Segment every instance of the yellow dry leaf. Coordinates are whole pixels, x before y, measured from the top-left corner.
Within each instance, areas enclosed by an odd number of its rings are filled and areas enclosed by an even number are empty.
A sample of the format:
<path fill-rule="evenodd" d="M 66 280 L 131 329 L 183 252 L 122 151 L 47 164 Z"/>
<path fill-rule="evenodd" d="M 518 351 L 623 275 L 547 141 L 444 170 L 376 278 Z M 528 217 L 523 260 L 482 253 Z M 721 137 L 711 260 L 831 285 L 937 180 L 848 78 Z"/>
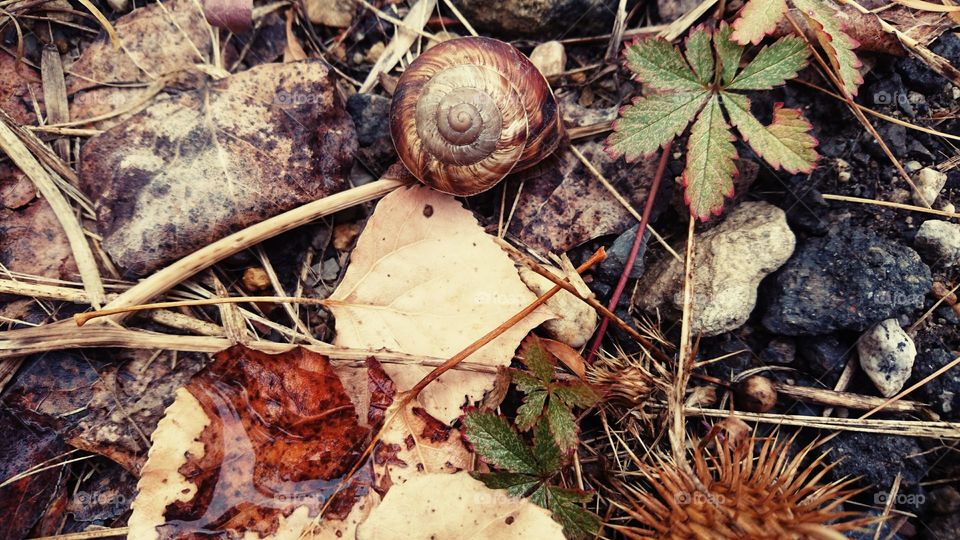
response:
<path fill-rule="evenodd" d="M 512 261 L 455 198 L 418 185 L 393 192 L 380 201 L 359 239 L 342 282 L 328 300 L 336 320 L 336 345 L 357 348 L 385 349 L 409 354 L 449 358 L 510 318 L 537 298 L 522 282 Z M 448 425 L 461 414 L 461 405 L 481 399 L 485 391 L 493 386 L 494 374 L 452 369 L 426 388 L 419 397 L 428 413 Z M 517 347 L 530 330 L 553 316 L 542 307 L 466 359 L 470 362 L 495 366 L 508 366 Z M 384 364 L 384 368 L 400 391 L 408 390 L 432 370 L 428 367 L 412 364 Z"/>
<path fill-rule="evenodd" d="M 459 431 L 430 416 L 415 400 L 408 404 L 402 411 L 397 410 L 405 395 L 399 393 L 385 414 L 385 418 L 392 419 L 381 435 L 374 457 L 374 470 L 378 485 L 390 484 L 394 486 L 404 483 L 417 476 L 430 473 L 454 473 L 471 468 L 473 454 L 466 447 Z"/>
<path fill-rule="evenodd" d="M 417 477 L 390 490 L 381 503 L 357 529 L 357 540 L 425 539 L 472 539 L 476 540 L 533 539 L 544 540 L 563 539 L 562 527 L 550 517 L 550 512 L 525 499 L 509 497 L 504 490 L 492 490 L 465 472 L 453 474 L 430 474 Z"/>

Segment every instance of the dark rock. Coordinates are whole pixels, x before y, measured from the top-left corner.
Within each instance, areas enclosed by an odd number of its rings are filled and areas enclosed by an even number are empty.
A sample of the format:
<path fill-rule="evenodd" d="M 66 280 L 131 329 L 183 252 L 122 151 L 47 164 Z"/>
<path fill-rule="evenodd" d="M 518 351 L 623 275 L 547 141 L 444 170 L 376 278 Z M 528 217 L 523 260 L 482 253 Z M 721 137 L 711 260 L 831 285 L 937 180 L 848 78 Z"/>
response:
<path fill-rule="evenodd" d="M 696 7 L 700 4 L 700 0 L 658 0 L 657 3 L 658 12 L 662 22 L 671 22 L 679 18 L 692 9 Z"/>
<path fill-rule="evenodd" d="M 584 35 L 608 31 L 612 24 L 618 3 L 618 0 L 455 0 L 454 4 L 462 11 L 464 15 L 477 29 L 503 37 L 534 36 L 544 41 L 567 35 Z"/>
<path fill-rule="evenodd" d="M 391 100 L 380 95 L 365 93 L 359 93 L 349 97 L 346 104 L 347 111 L 353 119 L 356 129 L 358 144 L 357 158 L 365 168 L 375 175 L 382 175 L 390 165 L 397 160 L 396 152 L 390 135 L 389 120 Z"/>
<path fill-rule="evenodd" d="M 866 514 L 870 517 L 879 520 L 879 523 L 871 523 L 858 530 L 848 532 L 845 536 L 851 540 L 873 540 L 876 538 L 882 538 L 888 540 L 903 540 L 904 537 L 899 534 L 891 534 L 893 530 L 890 524 L 889 520 L 881 520 L 881 515 L 879 511 L 875 510 L 871 510 Z M 850 510 L 854 508 L 848 507 L 844 510 Z M 877 531 L 878 527 L 880 530 L 879 537 Z"/>
<path fill-rule="evenodd" d="M 910 312 L 923 306 L 924 296 L 931 286 L 930 270 L 912 249 L 883 238 L 868 230 L 852 226 L 847 226 L 828 236 L 810 239 L 802 243 L 769 285 L 771 300 L 763 320 L 763 325 L 773 333 L 788 335 L 821 335 L 840 329 L 863 331 L 875 323 Z"/>
<path fill-rule="evenodd" d="M 901 59 L 896 63 L 896 68 L 907 85 L 912 89 L 927 95 L 939 93 L 947 83 L 946 79 L 933 71 L 922 61 L 911 55 Z M 933 52 L 944 57 L 955 66 L 960 62 L 960 39 L 953 32 L 945 32 L 930 48 Z"/>
<path fill-rule="evenodd" d="M 814 236 L 822 236 L 828 233 L 829 226 L 826 218 L 829 211 L 829 205 L 823 198 L 820 192 L 815 189 L 809 189 L 795 184 L 788 190 L 786 202 L 786 211 L 788 223 L 792 229 L 798 232 L 804 232 Z"/>
<path fill-rule="evenodd" d="M 840 339 L 836 334 L 831 334 L 822 336 L 814 336 L 798 341 L 798 347 L 799 356 L 807 365 L 808 371 L 831 385 L 838 379 L 840 373 L 843 369 L 850 354 L 854 348 L 854 344 Z"/>
<path fill-rule="evenodd" d="M 928 382 L 917 391 L 921 400 L 931 405 L 934 410 L 947 418 L 955 418 L 960 417 L 960 372 L 953 369 Z M 937 349 L 920 352 L 915 361 L 910 382 L 915 383 L 930 375 L 957 357 L 947 350 Z"/>
<path fill-rule="evenodd" d="M 601 278 L 612 283 L 616 283 L 622 273 L 638 230 L 639 223 L 618 236 L 611 246 L 607 251 L 607 258 L 599 265 L 599 273 Z M 629 275 L 629 279 L 638 279 L 643 275 L 644 269 L 643 257 L 650 239 L 650 234 L 647 230 Z"/>
<path fill-rule="evenodd" d="M 930 497 L 932 505 L 932 509 L 939 514 L 951 514 L 960 511 L 960 493 L 954 486 L 946 486 L 930 491 Z"/>
<path fill-rule="evenodd" d="M 911 500 L 921 502 L 920 497 L 906 498 L 911 494 L 918 495 L 919 484 L 928 470 L 929 465 L 922 449 L 915 438 L 910 437 L 846 431 L 841 433 L 832 441 L 831 456 L 843 457 L 833 470 L 835 478 L 847 477 L 851 478 L 858 477 L 858 484 L 871 486 L 876 490 L 874 503 L 881 507 L 885 503 L 884 496 L 890 489 L 898 472 L 902 474 L 902 480 L 897 502 L 908 503 L 896 505 L 902 509 L 909 508 Z"/>
<path fill-rule="evenodd" d="M 787 365 L 793 363 L 796 357 L 796 344 L 794 340 L 789 338 L 778 338 L 770 341 L 767 346 L 760 354 L 760 358 L 764 363 L 771 364 Z"/>
<path fill-rule="evenodd" d="M 888 123 L 882 126 L 878 126 L 877 130 L 880 135 L 892 153 L 897 157 L 902 158 L 907 156 L 907 138 L 906 127 L 896 124 Z M 876 159 L 881 161 L 886 164 L 889 159 L 886 155 L 881 147 L 871 135 L 865 134 L 866 139 L 863 143 L 864 148 Z"/>

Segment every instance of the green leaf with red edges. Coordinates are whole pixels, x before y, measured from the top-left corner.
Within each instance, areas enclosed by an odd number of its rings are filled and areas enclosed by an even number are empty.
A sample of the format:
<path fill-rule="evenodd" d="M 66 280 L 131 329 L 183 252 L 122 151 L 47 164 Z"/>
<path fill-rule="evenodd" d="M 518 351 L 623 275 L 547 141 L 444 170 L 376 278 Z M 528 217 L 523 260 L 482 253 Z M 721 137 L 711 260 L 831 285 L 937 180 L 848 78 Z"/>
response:
<path fill-rule="evenodd" d="M 746 97 L 737 94 L 723 93 L 722 98 L 731 121 L 743 137 L 758 154 L 773 167 L 783 169 L 791 173 L 810 172 L 815 165 L 818 155 L 815 149 L 818 141 L 810 134 L 811 126 L 798 109 L 782 108 L 782 104 L 775 105 L 772 124 L 765 126 L 750 113 L 750 103 Z"/>
<path fill-rule="evenodd" d="M 686 58 L 697 78 L 704 85 L 711 85 L 714 74 L 714 60 L 713 51 L 711 45 L 711 34 L 702 25 L 692 32 L 686 41 Z"/>
<path fill-rule="evenodd" d="M 470 411 L 465 415 L 464 424 L 466 428 L 465 435 L 475 449 L 486 461 L 511 472 L 536 475 L 538 470 L 538 463 L 530 448 L 526 445 L 519 435 L 504 418 L 492 412 L 478 411 Z"/>
<path fill-rule="evenodd" d="M 704 90 L 696 92 L 686 92 L 667 94 L 657 94 L 641 97 L 621 110 L 621 116 L 615 122 L 613 127 L 614 131 L 606 140 L 607 151 L 615 156 L 623 155 L 628 162 L 633 162 L 639 158 L 648 156 L 660 148 L 664 144 L 682 132 L 706 101 L 709 94 Z"/>
<path fill-rule="evenodd" d="M 659 38 L 650 38 L 642 40 L 637 40 L 626 48 L 625 53 L 627 65 L 636 75 L 638 80 L 653 88 L 675 91 L 685 91 L 689 92 L 704 89 L 703 85 L 685 61 L 675 46 Z"/>
<path fill-rule="evenodd" d="M 837 8 L 831 3 L 825 0 L 794 0 L 794 4 L 804 15 L 816 35 L 821 46 L 826 53 L 832 67 L 839 77 L 845 91 L 851 96 L 857 96 L 859 86 L 864 81 L 859 69 L 862 65 L 854 50 L 860 44 L 843 31 Z"/>
<path fill-rule="evenodd" d="M 738 19 L 734 21 L 732 38 L 739 44 L 744 45 L 750 43 L 757 45 L 762 41 L 763 37 L 773 31 L 786 12 L 787 8 L 786 0 L 750 0 L 742 10 Z"/>
<path fill-rule="evenodd" d="M 518 408 L 515 422 L 518 428 L 522 431 L 527 431 L 535 425 L 538 419 L 542 416 L 548 395 L 546 391 L 535 391 L 526 395 L 523 400 L 523 404 Z"/>
<path fill-rule="evenodd" d="M 789 79 L 795 78 L 800 70 L 806 65 L 809 53 L 806 43 L 802 39 L 792 36 L 787 36 L 762 49 L 754 58 L 734 79 L 725 89 L 730 90 L 765 90 L 783 84 Z"/>
<path fill-rule="evenodd" d="M 732 178 L 737 172 L 734 162 L 737 154 L 732 142 L 733 137 L 726 122 L 723 117 L 718 96 L 714 95 L 701 112 L 692 127 L 687 146 L 686 166 L 683 174 L 685 189 L 685 200 L 694 216 L 702 220 L 708 219 L 711 214 L 718 215 L 722 210 L 725 197 L 731 197 L 734 189 Z"/>
<path fill-rule="evenodd" d="M 727 85 L 734 79 L 737 72 L 744 47 L 740 45 L 731 39 L 732 29 L 726 22 L 721 22 L 719 30 L 714 35 L 714 46 L 717 52 L 717 57 L 722 67 L 721 80 L 721 85 Z"/>

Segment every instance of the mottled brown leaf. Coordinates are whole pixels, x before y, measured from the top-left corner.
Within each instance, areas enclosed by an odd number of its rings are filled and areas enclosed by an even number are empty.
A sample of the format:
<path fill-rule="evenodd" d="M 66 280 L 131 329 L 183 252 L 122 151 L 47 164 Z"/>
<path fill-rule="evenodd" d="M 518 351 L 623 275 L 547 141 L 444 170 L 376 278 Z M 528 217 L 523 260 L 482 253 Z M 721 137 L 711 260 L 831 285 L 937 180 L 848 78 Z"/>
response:
<path fill-rule="evenodd" d="M 82 186 L 94 202 L 105 249 L 119 266 L 135 275 L 150 272 L 238 229 L 343 189 L 356 144 L 352 121 L 343 110 L 327 68 L 321 62 L 265 64 L 190 91 L 157 99 L 146 109 L 117 126 L 89 140 L 82 148 L 80 174 Z"/>

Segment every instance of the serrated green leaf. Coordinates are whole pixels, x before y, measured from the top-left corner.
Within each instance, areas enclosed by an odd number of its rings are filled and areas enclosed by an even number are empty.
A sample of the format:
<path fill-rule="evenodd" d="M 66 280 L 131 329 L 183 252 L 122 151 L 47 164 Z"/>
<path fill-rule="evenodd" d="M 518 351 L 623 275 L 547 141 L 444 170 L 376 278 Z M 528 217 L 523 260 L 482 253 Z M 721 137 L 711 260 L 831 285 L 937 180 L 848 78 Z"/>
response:
<path fill-rule="evenodd" d="M 764 36 L 772 32 L 787 10 L 786 0 L 750 0 L 742 10 L 740 16 L 733 24 L 733 39 L 743 45 L 750 43 L 757 45 L 761 42 Z"/>
<path fill-rule="evenodd" d="M 536 475 L 538 468 L 537 460 L 530 449 L 523 441 L 519 435 L 504 418 L 492 412 L 476 411 L 470 411 L 465 416 L 466 436 L 476 450 L 486 461 L 511 472 Z"/>
<path fill-rule="evenodd" d="M 694 91 L 704 89 L 702 84 L 684 60 L 677 48 L 671 44 L 659 38 L 651 38 L 636 41 L 627 47 L 625 53 L 627 65 L 636 75 L 638 80 L 653 88 L 675 91 Z"/>
<path fill-rule="evenodd" d="M 523 401 L 523 403 L 517 410 L 517 414 L 515 422 L 518 428 L 522 431 L 526 431 L 534 426 L 542 415 L 548 394 L 544 389 L 527 394 Z"/>
<path fill-rule="evenodd" d="M 547 476 L 558 470 L 562 462 L 563 454 L 557 445 L 551 432 L 548 423 L 545 419 L 541 419 L 534 432 L 534 440 L 533 451 L 540 465 L 540 475 Z"/>
<path fill-rule="evenodd" d="M 794 5 L 803 13 L 805 18 L 813 29 L 821 46 L 826 53 L 833 68 L 838 75 L 843 85 L 844 90 L 852 96 L 857 96 L 859 86 L 864 81 L 859 70 L 862 64 L 854 51 L 860 44 L 843 31 L 838 9 L 831 3 L 824 0 L 794 0 Z"/>
<path fill-rule="evenodd" d="M 738 70 L 741 57 L 745 48 L 731 39 L 732 28 L 725 22 L 721 22 L 720 28 L 714 35 L 714 46 L 717 52 L 718 59 L 722 66 L 721 81 L 721 85 L 727 85 L 733 80 Z"/>
<path fill-rule="evenodd" d="M 607 150 L 616 155 L 623 155 L 628 162 L 647 156 L 659 149 L 662 145 L 682 132 L 703 105 L 709 95 L 705 90 L 695 93 L 657 94 L 641 97 L 621 110 L 621 117 L 616 120 L 613 126 L 614 131 L 606 140 Z"/>
<path fill-rule="evenodd" d="M 513 369 L 511 371 L 511 377 L 513 382 L 521 392 L 528 394 L 537 391 L 545 391 L 546 387 L 545 384 L 529 372 Z"/>
<path fill-rule="evenodd" d="M 472 476 L 485 484 L 488 488 L 495 489 L 505 489 L 509 495 L 516 497 L 523 497 L 542 481 L 537 477 L 525 474 L 519 473 L 493 472 L 495 473 L 473 473 Z"/>
<path fill-rule="evenodd" d="M 576 447 L 578 440 L 577 434 L 578 428 L 575 417 L 570 409 L 566 407 L 557 399 L 549 399 L 546 410 L 546 417 L 551 431 L 558 446 L 564 451 L 569 451 Z"/>
<path fill-rule="evenodd" d="M 805 43 L 802 39 L 794 36 L 787 36 L 762 49 L 756 56 L 734 79 L 725 89 L 730 90 L 757 90 L 770 89 L 781 84 L 797 76 L 798 72 L 806 65 L 809 52 Z"/>
<path fill-rule="evenodd" d="M 559 382 L 555 384 L 552 391 L 554 396 L 559 399 L 569 407 L 579 407 L 583 408 L 590 407 L 599 401 L 599 396 L 588 384 L 578 381 L 573 381 L 569 382 Z"/>
<path fill-rule="evenodd" d="M 686 42 L 686 58 L 698 80 L 704 85 L 711 85 L 714 74 L 714 60 L 710 33 L 703 27 L 699 27 L 691 33 Z"/>
<path fill-rule="evenodd" d="M 545 383 L 549 383 L 553 379 L 556 362 L 555 358 L 545 349 L 537 336 L 532 334 L 523 341 L 520 350 L 520 358 L 524 365 L 539 379 Z"/>
<path fill-rule="evenodd" d="M 751 114 L 749 100 L 744 96 L 734 94 L 724 93 L 722 97 L 731 121 L 757 154 L 775 168 L 781 168 L 791 173 L 810 172 L 813 168 L 818 157 L 815 149 L 817 141 L 810 133 L 811 127 L 798 110 L 782 108 L 782 104 L 775 105 L 772 124 L 764 126 Z"/>
<path fill-rule="evenodd" d="M 722 115 L 718 96 L 714 95 L 703 109 L 692 127 L 687 146 L 686 166 L 683 175 L 685 188 L 685 200 L 694 216 L 702 220 L 707 218 L 712 214 L 719 214 L 722 209 L 725 197 L 733 196 L 733 185 L 732 178 L 737 172 L 733 161 L 737 154 L 732 142 L 733 137 Z"/>
<path fill-rule="evenodd" d="M 552 512 L 554 519 L 564 527 L 564 532 L 568 538 L 594 538 L 599 530 L 601 522 L 598 516 L 584 509 L 581 505 L 589 502 L 594 498 L 592 494 L 579 491 L 564 489 L 552 486 L 546 486 L 547 508 Z"/>

